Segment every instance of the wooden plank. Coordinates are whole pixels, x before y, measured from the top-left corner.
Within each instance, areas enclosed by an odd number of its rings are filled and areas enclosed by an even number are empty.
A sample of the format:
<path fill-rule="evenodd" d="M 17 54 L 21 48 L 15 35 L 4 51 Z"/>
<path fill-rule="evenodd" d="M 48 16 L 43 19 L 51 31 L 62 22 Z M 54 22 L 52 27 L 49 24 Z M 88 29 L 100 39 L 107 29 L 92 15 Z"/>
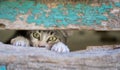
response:
<path fill-rule="evenodd" d="M 113 45 L 95 46 L 90 46 L 85 50 L 78 51 L 74 52 L 66 53 L 57 53 L 53 51 L 47 50 L 43 48 L 29 47 L 22 47 L 18 46 L 6 45 L 1 43 L 0 46 L 0 64 L 6 64 L 7 66 L 7 70 L 40 70 L 38 69 L 45 70 L 47 69 L 52 70 L 119 70 L 120 68 L 120 60 L 119 62 L 120 56 L 120 48 L 119 50 L 120 45 Z"/>
<path fill-rule="evenodd" d="M 58 11 L 59 13 L 56 14 L 56 15 L 50 15 L 50 13 L 57 13 L 55 12 L 51 12 L 53 9 L 56 10 L 55 8 L 58 7 L 58 3 L 50 3 L 45 5 L 49 8 L 47 9 L 43 9 L 47 11 L 41 11 L 47 14 L 45 14 L 46 18 L 47 19 L 38 19 L 42 21 L 39 21 L 39 24 L 37 21 L 39 20 L 36 20 L 38 18 L 36 17 L 40 15 L 40 13 L 36 15 L 35 13 L 33 14 L 33 12 L 35 12 L 37 11 L 31 10 L 33 11 L 29 10 L 28 11 L 29 12 L 25 13 L 27 11 L 22 10 L 22 12 L 20 9 L 22 8 L 19 9 L 20 11 L 15 13 L 18 13 L 20 14 L 17 14 L 17 16 L 15 16 L 16 14 L 13 17 L 12 14 L 16 12 L 11 12 L 3 13 L 10 10 L 5 9 L 4 11 L 4 3 L 1 2 L 1 8 L 0 8 L 2 12 L 0 15 L 1 16 L 0 19 L 0 29 L 4 29 L 19 30 L 39 30 L 37 29 L 44 30 L 57 30 L 61 29 L 65 30 L 66 28 L 66 30 L 73 29 L 82 30 L 82 29 L 102 31 L 109 31 L 113 30 L 115 31 L 120 30 L 120 8 L 119 4 L 120 6 L 120 1 L 118 0 L 114 1 L 116 0 L 110 0 L 111 3 L 107 5 L 106 0 L 105 3 L 93 3 L 86 5 L 84 5 L 80 3 L 80 5 L 82 5 L 86 8 L 81 12 L 85 14 L 82 14 L 78 12 L 75 13 L 75 11 L 78 11 L 82 9 L 77 10 L 76 8 L 74 12 L 72 9 L 69 9 L 65 7 L 60 8 L 64 10 L 64 11 L 63 15 L 62 13 L 60 16 L 60 14 L 60 11 Z M 90 12 L 94 12 L 94 13 L 90 13 L 89 14 L 89 10 L 86 9 L 91 9 L 91 8 L 94 9 L 91 7 L 97 7 L 98 6 L 102 6 L 104 7 L 99 7 L 100 9 L 96 11 L 97 12 L 99 11 L 98 15 L 95 11 L 94 11 L 90 10 L 91 11 Z M 27 19 L 31 16 L 29 15 L 35 15 L 33 16 L 35 20 L 34 20 L 36 22 L 28 23 L 29 20 L 33 20 L 32 19 Z M 48 19 L 49 15 L 53 17 L 58 17 L 61 21 L 58 20 L 54 18 Z M 48 21 L 49 21 L 54 19 L 55 23 L 53 21 L 49 22 L 52 24 L 50 25 Z M 16 11 L 13 6 L 13 8 L 11 8 L 12 7 L 10 4 L 11 7 L 9 8 L 13 9 L 12 10 Z M 73 11 L 68 14 L 67 12 L 68 11 L 72 11 L 71 10 Z M 59 18 L 62 14 L 63 19 Z M 76 6 L 79 6 L 79 2 L 77 5 L 76 3 Z M 49 24 L 47 28 L 45 25 Z M 85 16 L 81 18 L 83 19 L 81 19 L 80 16 Z M 107 12 L 103 12 L 105 9 Z M 76 19 L 77 15 L 79 18 L 78 20 L 78 18 Z M 74 9 L 74 7 L 75 5 L 72 5 Z M 85 12 L 88 12 L 87 14 L 87 16 Z M 90 0 L 86 0 L 87 2 Z M 73 12 L 73 14 L 69 14 L 71 13 Z M 4 14 L 8 14 L 6 15 L 4 16 Z M 59 14 L 59 15 L 59 16 L 56 16 L 58 14 Z M 69 21 L 67 21 L 68 19 L 69 17 Z M 5 16 L 9 15 L 8 17 Z M 15 2 L 16 4 L 18 3 L 16 2 Z M 64 16 L 64 15 L 67 15 L 67 16 Z M 69 16 L 69 15 L 73 15 L 71 16 Z M 44 22 L 44 23 L 41 22 L 45 21 Z M 113 3 L 115 4 L 110 4 Z M 33 9 L 35 8 L 30 8 Z M 67 9 L 67 11 L 66 10 L 64 9 Z M 102 13 L 104 14 L 99 14 Z M 88 15 L 91 14 L 93 15 Z M 9 5 L 9 1 L 8 3 Z M 30 1 L 29 3 L 31 3 Z M 8 8 L 9 6 L 8 4 Z M 24 9 L 23 7 L 22 9 Z M 98 8 L 94 8 L 96 9 Z M 77 25 L 76 23 L 77 21 Z M 42 7 L 42 4 L 41 5 Z M 62 7 L 62 4 L 61 5 Z M 21 5 L 20 6 L 21 8 Z M 108 11 L 107 10 L 108 8 Z M 97 15 L 94 15 L 95 14 Z M 11 15 L 11 18 L 10 16 Z M 94 18 L 95 17 L 97 18 Z M 6 18 L 8 19 L 5 19 Z M 72 20 L 73 19 L 75 20 Z M 62 23 L 59 23 L 60 22 Z M 67 23 L 68 22 L 70 23 Z M 52 25 L 54 26 L 51 26 Z"/>

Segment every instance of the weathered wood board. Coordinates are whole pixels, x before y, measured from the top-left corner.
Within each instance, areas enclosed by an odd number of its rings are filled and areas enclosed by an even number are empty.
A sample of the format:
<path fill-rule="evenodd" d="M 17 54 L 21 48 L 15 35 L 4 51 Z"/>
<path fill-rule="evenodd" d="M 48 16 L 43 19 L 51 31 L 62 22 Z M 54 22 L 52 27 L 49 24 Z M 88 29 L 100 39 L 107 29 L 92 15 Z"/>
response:
<path fill-rule="evenodd" d="M 0 64 L 6 66 L 7 70 L 120 70 L 120 48 L 119 50 L 120 45 L 115 45 L 97 46 L 93 46 L 89 47 L 85 50 L 78 51 L 74 52 L 66 53 L 58 53 L 48 50 L 44 49 L 44 48 L 26 47 L 21 47 L 17 46 L 7 45 L 1 43 L 0 46 Z"/>
<path fill-rule="evenodd" d="M 86 48 L 88 49 L 79 51 L 67 53 L 57 53 L 43 48 L 27 47 L 23 47 L 8 45 L 0 43 L 0 65 L 5 65 L 7 69 L 8 70 L 120 70 L 120 45 L 114 45 L 98 46 L 94 46 L 88 47 Z M 64 23 L 69 25 L 66 26 L 66 25 L 59 26 L 45 27 L 44 24 L 38 25 L 34 22 L 30 23 L 27 22 L 29 15 L 31 15 L 31 11 L 26 12 L 28 13 L 21 14 L 21 12 L 16 16 L 14 21 L 11 22 L 7 17 L 7 19 L 3 18 L 4 16 L 5 15 L 9 17 L 8 15 L 11 14 L 11 12 L 5 8 L 0 5 L 0 29 L 22 30 L 34 30 L 38 29 L 41 30 L 45 30 L 70 29 L 75 29 L 82 30 L 80 29 L 97 30 L 105 30 L 109 31 L 116 30 L 120 30 L 120 6 L 119 4 L 120 0 L 110 0 L 113 4 L 112 3 L 113 8 L 109 9 L 109 13 L 112 14 L 111 16 L 114 15 L 114 17 L 110 17 L 108 14 L 108 12 L 103 13 L 103 17 L 104 16 L 108 18 L 107 20 L 102 20 L 100 24 L 96 24 L 92 23 L 91 25 L 86 25 L 87 23 L 86 21 L 92 21 L 88 19 L 91 18 L 89 19 L 96 17 L 94 16 L 89 16 L 85 14 L 77 14 L 77 16 L 85 15 L 88 16 L 84 18 L 85 19 L 86 19 L 85 23 L 81 25 L 82 20 L 78 21 L 78 19 L 77 22 L 79 22 L 79 24 L 72 24 L 77 20 L 72 20 L 74 21 L 70 23 Z M 47 15 L 48 17 L 49 10 L 53 9 L 56 7 L 56 3 L 50 3 L 52 4 L 48 4 L 49 9 L 46 10 L 48 11 Z M 93 3 L 89 5 L 90 6 L 100 6 L 99 4 L 95 3 Z M 102 11 L 106 10 L 108 8 L 101 8 L 103 9 Z M 114 3 L 117 2 L 116 6 L 115 7 Z M 6 14 L 4 14 L 3 13 L 7 11 L 8 11 Z M 99 21 L 97 20 L 93 20 L 94 22 Z M 70 17 L 68 18 L 74 18 L 74 16 Z M 45 21 L 47 21 L 47 19 L 42 20 Z M 105 6 L 105 7 L 109 7 L 110 6 L 106 6 L 107 4 Z M 12 1 L 16 1 L 14 0 L 9 0 Z M 101 5 L 102 6 L 104 6 L 104 5 L 105 4 Z M 1 15 L 2 15 L 3 15 L 2 17 L 1 19 Z M 103 19 L 101 18 L 99 17 L 99 19 Z M 84 8 L 87 8 L 89 6 L 86 7 Z M 17 10 L 19 9 L 14 8 Z M 56 13 L 52 12 L 55 14 L 57 14 Z M 1 10 L 2 12 L 2 14 L 1 14 Z M 65 11 L 64 11 L 65 13 L 67 12 Z M 74 13 L 73 13 L 74 15 L 76 14 Z M 36 19 L 36 17 L 33 18 Z M 90 0 L 85 0 L 88 1 Z M 101 15 L 100 13 L 99 16 Z M 60 22 L 59 20 L 58 23 Z M 69 0 L 71 1 L 73 0 Z M 94 14 L 93 12 L 92 14 Z M 61 15 L 57 15 L 59 16 Z M 2 0 L 0 1 L 1 2 Z M 3 11 L 4 10 L 6 11 Z M 12 13 L 13 14 L 13 11 Z M 57 13 L 58 14 L 60 13 Z M 83 19 L 83 16 L 82 18 Z"/>
<path fill-rule="evenodd" d="M 87 4 L 77 3 L 74 5 L 69 4 L 65 5 L 56 3 L 57 2 L 53 3 L 40 4 L 38 3 L 37 5 L 33 5 L 33 2 L 29 1 L 22 4 L 17 4 L 20 2 L 13 2 L 16 5 L 12 5 L 12 2 L 3 2 L 1 0 L 0 9 L 0 29 L 14 29 L 31 30 L 38 29 L 42 30 L 65 29 L 79 29 L 98 30 L 120 30 L 120 0 L 109 0 L 109 3 L 106 2 L 106 0 L 105 1 L 105 2 L 99 4 L 99 3 L 94 2 L 86 5 Z M 25 6 L 28 5 L 28 7 Z M 85 0 L 87 1 L 89 0 Z M 19 7 L 16 7 L 17 6 Z M 27 9 L 29 10 L 26 10 Z"/>

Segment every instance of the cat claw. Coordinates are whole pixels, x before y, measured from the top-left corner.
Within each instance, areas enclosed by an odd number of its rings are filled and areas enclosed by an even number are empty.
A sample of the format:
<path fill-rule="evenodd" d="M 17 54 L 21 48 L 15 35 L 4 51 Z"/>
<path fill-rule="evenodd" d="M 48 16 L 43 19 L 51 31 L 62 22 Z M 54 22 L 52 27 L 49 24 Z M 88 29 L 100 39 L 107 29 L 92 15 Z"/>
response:
<path fill-rule="evenodd" d="M 69 49 L 68 46 L 61 42 L 57 42 L 59 43 L 54 44 L 51 49 L 53 51 L 60 53 L 67 53 L 71 51 Z"/>
<path fill-rule="evenodd" d="M 24 46 L 29 46 L 29 42 L 26 38 L 19 36 L 11 40 L 11 44 L 12 44 L 16 46 L 21 46 L 26 47 Z"/>

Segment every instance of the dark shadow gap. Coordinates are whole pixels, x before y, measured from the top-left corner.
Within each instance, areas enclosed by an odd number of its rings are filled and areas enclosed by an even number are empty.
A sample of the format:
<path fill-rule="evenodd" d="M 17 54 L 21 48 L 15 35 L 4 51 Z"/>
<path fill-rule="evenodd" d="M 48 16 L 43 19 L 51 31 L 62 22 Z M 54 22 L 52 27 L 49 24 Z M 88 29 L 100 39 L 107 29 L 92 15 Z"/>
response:
<path fill-rule="evenodd" d="M 101 31 L 80 31 L 74 30 L 72 34 L 69 36 L 68 36 L 67 40 L 67 44 L 69 47 L 71 51 L 83 50 L 86 49 L 87 46 L 94 46 L 109 45 L 115 45 L 120 44 L 120 32 L 118 31 L 108 31 L 110 32 L 104 31 L 105 32 Z M 15 32 L 16 34 L 16 30 L 0 30 L 0 41 L 6 43 L 6 42 L 9 43 L 6 41 L 12 40 L 10 39 L 16 36 Z M 25 34 L 24 32 L 23 34 Z"/>

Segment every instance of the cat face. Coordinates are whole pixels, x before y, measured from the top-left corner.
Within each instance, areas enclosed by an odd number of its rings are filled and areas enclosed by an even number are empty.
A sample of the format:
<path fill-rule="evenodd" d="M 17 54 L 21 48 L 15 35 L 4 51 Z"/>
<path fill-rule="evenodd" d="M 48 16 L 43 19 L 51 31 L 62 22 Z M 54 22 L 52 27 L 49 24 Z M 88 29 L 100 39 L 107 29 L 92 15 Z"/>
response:
<path fill-rule="evenodd" d="M 46 31 L 34 30 L 36 31 L 31 31 L 30 34 L 30 38 L 31 44 L 32 46 L 41 47 L 45 47 L 49 49 L 53 46 L 51 45 L 53 45 L 58 42 L 63 41 L 61 42 L 65 42 L 65 38 L 63 34 L 61 32 L 57 31 Z"/>

